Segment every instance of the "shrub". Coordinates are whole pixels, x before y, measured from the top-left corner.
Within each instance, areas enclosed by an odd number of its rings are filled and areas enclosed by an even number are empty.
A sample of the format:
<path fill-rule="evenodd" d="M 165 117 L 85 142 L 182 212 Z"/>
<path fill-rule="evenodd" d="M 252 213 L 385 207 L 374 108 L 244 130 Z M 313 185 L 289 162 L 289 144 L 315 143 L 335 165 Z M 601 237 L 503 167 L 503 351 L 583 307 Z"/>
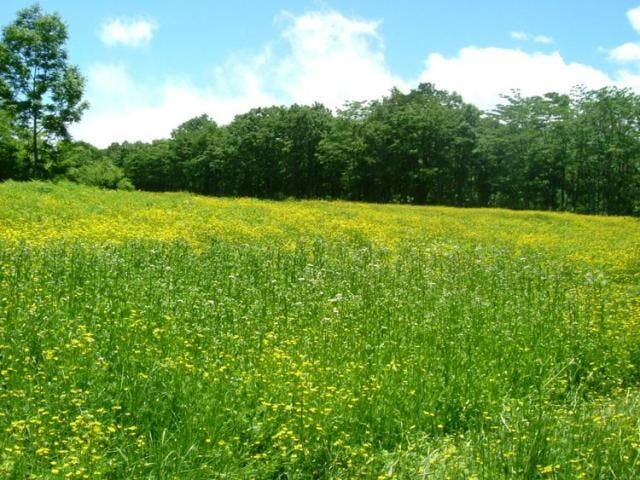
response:
<path fill-rule="evenodd" d="M 131 182 L 125 175 L 123 170 L 117 166 L 109 159 L 101 159 L 76 167 L 70 168 L 66 177 L 75 182 L 86 185 L 109 189 L 131 190 L 134 188 Z"/>

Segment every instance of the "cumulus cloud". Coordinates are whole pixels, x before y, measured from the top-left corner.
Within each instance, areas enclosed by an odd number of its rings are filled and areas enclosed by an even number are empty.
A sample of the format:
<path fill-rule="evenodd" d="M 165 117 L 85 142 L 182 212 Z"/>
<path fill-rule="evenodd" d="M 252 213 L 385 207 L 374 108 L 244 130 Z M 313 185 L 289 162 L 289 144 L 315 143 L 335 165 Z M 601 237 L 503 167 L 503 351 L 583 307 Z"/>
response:
<path fill-rule="evenodd" d="M 394 86 L 404 86 L 404 81 L 390 72 L 385 61 L 383 42 L 378 33 L 379 22 L 354 19 L 350 19 L 337 12 L 310 12 L 298 17 L 288 14 L 283 15 L 286 23 L 282 36 L 287 43 L 289 52 L 276 67 L 275 74 L 279 87 L 292 101 L 300 103 L 310 103 L 318 101 L 332 108 L 342 106 L 346 100 L 361 100 L 377 98 L 388 92 Z"/>
<path fill-rule="evenodd" d="M 234 77 L 238 83 L 235 92 L 229 92 L 223 88 L 219 91 L 214 87 L 199 88 L 186 79 L 167 78 L 156 84 L 143 83 L 135 80 L 130 72 L 121 64 L 106 64 L 98 63 L 89 68 L 87 96 L 92 107 L 84 116 L 81 122 L 72 126 L 72 134 L 99 147 L 105 147 L 116 141 L 148 141 L 169 136 L 170 132 L 182 122 L 207 112 L 223 124 L 232 120 L 235 114 L 247 111 L 251 108 L 278 103 L 274 97 L 261 91 L 259 87 L 260 80 L 247 73 L 244 77 L 237 71 Z"/>
<path fill-rule="evenodd" d="M 243 113 L 254 107 L 295 103 L 308 104 L 318 101 L 332 108 L 339 108 L 347 101 L 380 98 L 395 86 L 405 91 L 421 82 L 432 82 L 439 88 L 460 93 L 467 101 L 487 110 L 501 101 L 500 95 L 517 88 L 525 95 L 539 95 L 550 91 L 567 92 L 579 83 L 591 89 L 613 84 L 640 88 L 640 75 L 621 71 L 613 78 L 592 66 L 568 61 L 558 53 L 527 52 L 519 49 L 468 46 L 450 57 L 434 52 L 427 56 L 422 73 L 411 79 L 404 79 L 392 73 L 386 61 L 384 42 L 380 35 L 380 22 L 347 17 L 336 11 L 325 10 L 297 15 L 283 13 L 277 18 L 280 35 L 261 49 L 252 53 L 232 54 L 223 62 L 211 66 L 209 80 L 202 84 L 195 84 L 188 78 L 141 79 L 132 68 L 120 63 L 96 63 L 88 71 L 87 97 L 92 107 L 72 130 L 75 137 L 104 147 L 115 141 L 147 141 L 168 136 L 172 129 L 190 118 L 206 113 L 222 124 L 230 122 L 236 114 Z M 514 38 L 523 37 L 534 43 L 536 37 L 524 32 L 512 32 Z"/>
<path fill-rule="evenodd" d="M 627 17 L 631 24 L 631 25 L 636 32 L 640 33 L 640 6 L 634 8 L 627 11 Z"/>
<path fill-rule="evenodd" d="M 137 48 L 149 45 L 159 25 L 153 20 L 137 20 L 116 18 L 108 21 L 102 24 L 99 34 L 101 41 L 108 46 L 117 46 L 119 45 L 133 48 Z"/>
<path fill-rule="evenodd" d="M 636 92 L 640 92 L 640 74 L 623 70 L 616 73 L 616 80 L 615 84 L 619 87 L 630 88 Z"/>
<path fill-rule="evenodd" d="M 611 79 L 604 73 L 588 65 L 566 62 L 558 52 L 550 53 L 528 53 L 520 50 L 500 48 L 480 48 L 474 46 L 461 49 L 456 56 L 446 57 L 438 53 L 430 54 L 426 60 L 425 69 L 419 79 L 424 82 L 431 82 L 440 88 L 457 91 L 467 100 L 482 108 L 491 108 L 499 103 L 501 94 L 507 93 L 513 89 L 518 89 L 525 95 L 539 95 L 550 91 L 567 92 L 573 87 L 580 84 L 590 88 L 598 88 L 612 83 Z"/>
<path fill-rule="evenodd" d="M 611 50 L 610 54 L 610 58 L 616 61 L 621 62 L 629 62 L 636 61 L 640 60 L 640 43 L 627 42 Z"/>
<path fill-rule="evenodd" d="M 617 62 L 622 63 L 636 62 L 640 60 L 640 42 L 627 42 L 614 48 L 609 51 L 609 58 Z M 627 17 L 633 29 L 638 33 L 640 33 L 640 6 L 627 11 Z"/>
<path fill-rule="evenodd" d="M 233 55 L 223 63 L 214 67 L 209 84 L 197 86 L 187 80 L 168 78 L 154 84 L 134 80 L 131 73 L 121 64 L 95 64 L 89 70 L 87 96 L 92 107 L 85 115 L 81 123 L 73 127 L 74 135 L 100 146 L 123 140 L 149 140 L 168 136 L 179 123 L 202 113 L 207 113 L 220 123 L 228 123 L 237 114 L 245 112 L 253 107 L 281 104 L 320 102 L 331 108 L 341 107 L 346 101 L 379 98 L 395 86 L 406 88 L 407 84 L 402 79 L 391 74 L 384 57 L 384 45 L 379 35 L 379 22 L 346 17 L 338 12 L 330 10 L 303 14 L 298 16 L 283 12 L 277 20 L 281 30 L 279 40 L 252 55 L 240 54 Z"/>
<path fill-rule="evenodd" d="M 640 93 L 640 41 L 629 41 L 611 49 L 600 48 L 601 52 L 608 53 L 609 59 L 624 65 L 619 67 L 613 74 L 614 81 L 613 84 L 619 87 L 628 88 Z M 626 11 L 627 18 L 634 31 L 640 34 L 640 6 Z"/>

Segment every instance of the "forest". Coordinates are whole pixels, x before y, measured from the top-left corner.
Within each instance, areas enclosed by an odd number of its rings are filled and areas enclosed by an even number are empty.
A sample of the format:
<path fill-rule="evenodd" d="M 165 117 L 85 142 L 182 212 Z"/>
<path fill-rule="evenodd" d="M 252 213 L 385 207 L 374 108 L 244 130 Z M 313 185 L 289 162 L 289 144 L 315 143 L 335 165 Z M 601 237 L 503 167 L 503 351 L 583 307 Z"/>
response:
<path fill-rule="evenodd" d="M 527 97 L 515 90 L 503 96 L 502 102 L 491 111 L 482 111 L 458 95 L 424 83 L 406 93 L 395 88 L 382 98 L 364 102 L 349 102 L 335 112 L 320 104 L 260 107 L 239 115 L 228 125 L 218 125 L 207 113 L 180 124 L 168 138 L 145 143 L 115 143 L 103 150 L 71 139 L 66 125 L 79 120 L 87 105 L 82 99 L 84 80 L 76 67 L 68 66 L 64 44 L 67 35 L 63 22 L 55 15 L 47 15 L 37 6 L 21 11 L 16 22 L 4 28 L 0 51 L 0 180 L 64 179 L 107 188 L 132 188 L 154 191 L 186 191 L 215 196 L 248 196 L 273 199 L 294 198 L 341 199 L 370 202 L 573 211 L 580 213 L 640 216 L 640 96 L 633 91 L 612 86 L 592 91 L 578 86 L 570 94 L 552 93 Z M 35 53 L 20 31 L 36 32 L 43 29 L 41 51 Z"/>

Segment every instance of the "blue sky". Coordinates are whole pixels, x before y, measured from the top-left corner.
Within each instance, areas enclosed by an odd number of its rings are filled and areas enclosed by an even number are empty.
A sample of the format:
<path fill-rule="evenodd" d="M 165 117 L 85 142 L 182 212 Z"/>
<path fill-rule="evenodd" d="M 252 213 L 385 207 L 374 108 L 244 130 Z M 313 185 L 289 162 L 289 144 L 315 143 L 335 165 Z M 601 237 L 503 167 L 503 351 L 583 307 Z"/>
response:
<path fill-rule="evenodd" d="M 441 88 L 458 91 L 466 100 L 489 109 L 512 87 L 526 94 L 568 90 L 578 83 L 594 88 L 610 84 L 640 89 L 640 0 L 530 0 L 438 0 L 379 2 L 362 0 L 340 1 L 242 1 L 230 2 L 187 0 L 183 2 L 40 0 L 46 12 L 58 12 L 69 26 L 69 61 L 78 65 L 87 79 L 86 95 L 92 107 L 72 130 L 76 137 L 104 147 L 113 141 L 146 140 L 167 136 L 179 123 L 205 112 L 221 123 L 228 123 L 234 115 L 260 105 L 321 102 L 336 109 L 346 101 L 381 97 L 394 85 L 405 90 L 429 80 Z M 1 0 L 0 25 L 10 23 L 18 10 L 32 3 L 27 1 Z"/>

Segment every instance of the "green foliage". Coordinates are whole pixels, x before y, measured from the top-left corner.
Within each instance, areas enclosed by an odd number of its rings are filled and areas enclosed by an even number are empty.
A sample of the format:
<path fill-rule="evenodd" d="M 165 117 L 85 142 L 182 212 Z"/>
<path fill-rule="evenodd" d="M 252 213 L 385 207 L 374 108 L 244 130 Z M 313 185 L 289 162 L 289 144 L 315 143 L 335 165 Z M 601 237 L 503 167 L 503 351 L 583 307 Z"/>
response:
<path fill-rule="evenodd" d="M 488 204 L 515 208 L 567 210 L 589 213 L 633 215 L 638 213 L 635 206 L 640 192 L 640 97 L 630 91 L 611 87 L 592 91 L 578 89 L 570 96 L 551 93 L 541 97 L 522 98 L 518 93 L 505 97 L 505 103 L 497 107 L 484 122 L 478 138 L 478 151 L 485 162 L 485 188 Z"/>
<path fill-rule="evenodd" d="M 564 95 L 550 94 L 524 98 L 516 91 L 512 96 L 504 96 L 504 102 L 489 114 L 479 138 L 478 150 L 486 162 L 485 189 L 489 197 L 485 200 L 491 205 L 535 209 L 564 209 L 568 207 L 569 181 L 566 177 L 567 165 L 572 160 L 571 141 L 571 128 L 575 116 L 570 97 Z"/>
<path fill-rule="evenodd" d="M 321 186 L 324 172 L 316 154 L 319 143 L 326 134 L 333 120 L 330 111 L 321 105 L 317 104 L 313 106 L 301 106 L 260 108 L 236 117 L 229 127 L 230 140 L 229 165 L 235 179 L 234 193 L 240 195 L 256 195 L 262 197 L 280 198 L 292 196 L 302 198 L 322 196 Z"/>
<path fill-rule="evenodd" d="M 77 67 L 68 64 L 65 46 L 67 35 L 66 26 L 57 14 L 45 14 L 38 4 L 18 11 L 15 21 L 3 28 L 0 70 L 0 90 L 4 107 L 11 115 L 15 125 L 15 134 L 28 143 L 31 156 L 25 176 L 38 178 L 51 176 L 52 160 L 47 151 L 51 149 L 51 142 L 61 138 L 68 138 L 68 124 L 79 120 L 87 105 L 82 99 L 84 81 Z"/>
<path fill-rule="evenodd" d="M 379 101 L 350 103 L 335 116 L 322 105 L 258 108 L 237 116 L 230 125 L 221 127 L 207 116 L 196 117 L 177 128 L 169 139 L 146 144 L 116 144 L 101 153 L 123 169 L 136 187 L 151 190 L 186 190 L 212 195 L 251 196 L 274 198 L 340 198 L 365 201 L 466 206 L 495 206 L 522 209 L 568 210 L 587 213 L 638 215 L 640 207 L 640 152 L 639 95 L 615 87 L 592 91 L 577 89 L 570 95 L 550 94 L 525 98 L 515 91 L 491 112 L 485 113 L 462 101 L 460 96 L 424 84 L 406 94 L 396 90 Z"/>
<path fill-rule="evenodd" d="M 640 194 L 640 97 L 628 90 L 612 88 L 605 88 L 595 91 L 581 91 L 575 102 L 578 114 L 572 136 L 576 153 L 573 168 L 572 183 L 576 200 L 575 204 L 578 211 L 612 214 L 638 214 L 638 201 Z"/>
<path fill-rule="evenodd" d="M 134 188 L 129 180 L 124 174 L 123 170 L 115 165 L 108 159 L 101 159 L 96 161 L 86 163 L 78 167 L 74 167 L 69 170 L 66 177 L 75 182 L 86 185 L 110 189 L 117 189 L 130 190 Z"/>
<path fill-rule="evenodd" d="M 474 145 L 475 141 L 475 127 L 479 118 L 479 111 L 470 105 L 464 103 L 459 96 L 435 89 L 432 85 L 424 84 L 406 95 L 396 90 L 383 100 L 364 104 L 354 104 L 340 114 L 341 120 L 332 133 L 322 144 L 322 158 L 325 163 L 343 165 L 342 187 L 349 198 L 372 201 L 420 203 L 440 203 L 458 205 L 473 203 L 473 185 L 468 180 L 475 165 Z"/>
<path fill-rule="evenodd" d="M 169 140 L 157 140 L 148 145 L 140 142 L 119 144 L 113 145 L 106 150 L 106 157 L 112 160 L 115 165 L 123 169 L 125 174 L 137 188 L 154 191 L 177 189 L 176 169 L 171 156 Z"/>
<path fill-rule="evenodd" d="M 173 181 L 172 189 L 179 189 L 202 193 L 220 193 L 224 180 L 224 166 L 219 164 L 225 160 L 222 151 L 225 147 L 225 141 L 223 132 L 212 119 L 205 115 L 186 121 L 171 133 L 170 158 L 172 159 Z"/>
<path fill-rule="evenodd" d="M 56 163 L 58 170 L 58 178 L 64 178 L 81 184 L 109 189 L 120 189 L 131 190 L 133 186 L 120 167 L 116 166 L 111 158 L 104 156 L 96 147 L 84 142 L 60 142 L 55 154 L 57 159 Z"/>
<path fill-rule="evenodd" d="M 138 242 L 103 247 L 79 238 L 79 242 L 35 247 L 6 243 L 0 251 L 0 351 L 2 355 L 0 410 L 1 475 L 7 478 L 60 475 L 69 478 L 218 478 L 223 471 L 230 478 L 501 478 L 639 478 L 637 424 L 640 409 L 637 317 L 629 308 L 634 302 L 607 272 L 597 272 L 530 252 L 515 252 L 489 245 L 452 248 L 416 243 L 394 254 L 357 241 L 333 244 L 320 241 L 292 250 L 260 243 L 207 242 L 198 253 L 184 243 Z"/>
<path fill-rule="evenodd" d="M 14 137 L 9 114 L 0 109 L 0 181 L 11 178 L 19 178 L 20 171 L 19 158 L 19 144 Z"/>

